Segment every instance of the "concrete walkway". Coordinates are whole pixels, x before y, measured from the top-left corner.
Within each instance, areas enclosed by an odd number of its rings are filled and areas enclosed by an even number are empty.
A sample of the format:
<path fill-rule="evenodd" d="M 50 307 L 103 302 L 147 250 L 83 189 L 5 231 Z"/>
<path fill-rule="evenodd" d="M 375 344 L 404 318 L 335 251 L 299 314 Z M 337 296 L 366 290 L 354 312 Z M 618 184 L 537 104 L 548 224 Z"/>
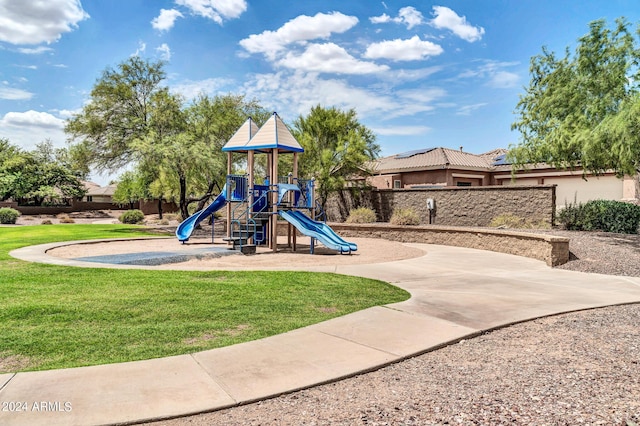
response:
<path fill-rule="evenodd" d="M 500 326 L 557 313 L 623 303 L 640 302 L 640 278 L 585 274 L 550 268 L 540 261 L 505 254 L 453 247 L 415 244 L 428 252 L 424 257 L 382 264 L 322 267 L 312 269 L 386 280 L 411 292 L 413 298 L 404 302 L 369 309 L 269 338 L 194 354 L 144 361 L 70 369 L 0 375 L 0 425 L 93 425 L 130 423 L 200 413 L 258 400 L 365 372 Z M 22 249 L 11 254 L 26 260 L 51 261 L 41 246 Z M 94 267 L 98 265 L 57 258 L 54 263 Z"/>

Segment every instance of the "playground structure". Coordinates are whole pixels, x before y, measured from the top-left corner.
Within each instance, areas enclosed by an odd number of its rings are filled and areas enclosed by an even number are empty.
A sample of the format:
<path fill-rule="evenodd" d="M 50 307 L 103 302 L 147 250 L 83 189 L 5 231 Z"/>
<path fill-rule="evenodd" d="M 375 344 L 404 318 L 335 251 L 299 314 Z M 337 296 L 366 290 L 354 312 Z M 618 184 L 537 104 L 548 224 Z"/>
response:
<path fill-rule="evenodd" d="M 187 241 L 198 224 L 219 210 L 226 208 L 226 236 L 224 240 L 243 253 L 255 253 L 256 245 L 266 245 L 274 252 L 278 251 L 277 242 L 279 218 L 283 219 L 287 226 L 288 245 L 296 251 L 296 235 L 294 228 L 302 234 L 311 238 L 310 250 L 313 255 L 316 240 L 331 250 L 344 254 L 349 254 L 357 250 L 357 245 L 344 240 L 333 231 L 326 223 L 316 220 L 317 209 L 314 188 L 314 180 L 298 180 L 298 154 L 305 151 L 293 136 L 275 111 L 260 129 L 250 117 L 223 146 L 222 151 L 227 153 L 227 175 L 225 184 L 220 194 L 205 208 L 197 212 L 182 222 L 176 230 L 176 236 L 183 244 Z M 292 171 L 285 177 L 278 177 L 278 159 L 281 154 L 293 154 Z M 233 154 L 246 154 L 247 171 L 245 175 L 232 175 Z M 255 174 L 255 154 L 267 156 L 266 166 L 267 175 L 262 182 L 258 183 Z"/>

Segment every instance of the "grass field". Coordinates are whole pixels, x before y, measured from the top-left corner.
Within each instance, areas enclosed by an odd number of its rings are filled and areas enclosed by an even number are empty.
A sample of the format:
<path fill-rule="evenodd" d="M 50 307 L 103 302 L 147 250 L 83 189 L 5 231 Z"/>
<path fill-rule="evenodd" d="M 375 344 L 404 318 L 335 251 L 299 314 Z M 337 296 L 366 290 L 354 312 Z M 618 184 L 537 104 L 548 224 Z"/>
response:
<path fill-rule="evenodd" d="M 0 373 L 7 372 L 61 368 L 145 359 L 181 354 L 225 346 L 281 333 L 373 306 L 401 301 L 410 297 L 405 291 L 380 281 L 325 273 L 287 272 L 238 272 L 222 271 L 202 272 L 96 269 L 74 268 L 23 262 L 8 256 L 11 250 L 24 246 L 58 241 L 139 236 L 145 228 L 121 225 L 35 225 L 37 226 L 0 227 Z"/>

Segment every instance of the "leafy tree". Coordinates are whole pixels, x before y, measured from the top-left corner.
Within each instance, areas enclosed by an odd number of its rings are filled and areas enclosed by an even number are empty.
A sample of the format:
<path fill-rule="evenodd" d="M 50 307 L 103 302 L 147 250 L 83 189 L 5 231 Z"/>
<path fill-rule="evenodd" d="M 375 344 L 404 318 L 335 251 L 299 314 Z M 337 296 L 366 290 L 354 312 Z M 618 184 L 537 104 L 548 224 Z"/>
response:
<path fill-rule="evenodd" d="M 593 21 L 590 25 L 590 32 L 579 39 L 574 56 L 567 48 L 563 57 L 558 57 L 544 47 L 541 54 L 532 58 L 530 68 L 531 80 L 525 94 L 521 96 L 516 108 L 517 119 L 511 128 L 521 132 L 521 140 L 519 144 L 511 149 L 510 156 L 517 167 L 544 161 L 556 167 L 572 167 L 581 166 L 585 172 L 601 173 L 612 168 L 618 175 L 635 174 L 640 168 L 640 97 L 638 90 L 640 83 L 640 48 L 627 22 L 621 18 L 616 21 L 615 29 L 608 29 L 604 20 Z"/>
<path fill-rule="evenodd" d="M 152 63 L 133 56 L 115 69 L 107 69 L 92 90 L 90 100 L 80 113 L 67 122 L 65 130 L 75 140 L 80 141 L 71 147 L 71 157 L 75 163 L 82 163 L 95 166 L 99 170 L 115 171 L 126 165 L 134 165 L 136 171 L 143 174 L 150 183 L 148 189 L 151 195 L 161 198 L 178 200 L 183 217 L 188 216 L 188 204 L 199 201 L 201 208 L 211 195 L 216 185 L 220 185 L 226 173 L 226 155 L 219 150 L 249 115 L 269 116 L 255 101 L 247 101 L 241 96 L 228 95 L 211 98 L 203 94 L 186 107 L 182 97 L 170 93 L 167 87 L 160 86 L 165 76 L 163 61 Z"/>
<path fill-rule="evenodd" d="M 344 188 L 347 177 L 356 173 L 362 173 L 366 162 L 376 158 L 380 150 L 379 146 L 375 142 L 375 136 L 371 130 L 358 122 L 355 110 L 342 111 L 334 107 L 330 108 L 325 108 L 318 105 L 312 108 L 309 114 L 305 117 L 299 116 L 294 123 L 293 134 L 306 151 L 300 156 L 299 169 L 299 176 L 307 178 L 315 178 L 318 186 L 317 191 L 324 209 L 328 194 Z"/>
<path fill-rule="evenodd" d="M 0 141 L 0 191 L 0 199 L 4 200 L 11 198 L 22 203 L 31 202 L 36 205 L 41 205 L 46 200 L 54 202 L 72 198 L 81 197 L 85 194 L 85 189 L 78 176 L 59 159 L 66 157 L 65 149 L 55 150 L 49 140 L 38 145 L 36 149 L 30 152 L 24 151 L 12 145 L 6 139 Z"/>
<path fill-rule="evenodd" d="M 81 112 L 66 122 L 65 131 L 74 140 L 79 140 L 80 147 L 74 148 L 74 153 L 101 171 L 116 171 L 123 166 L 140 159 L 140 153 L 136 148 L 136 141 L 146 138 L 151 130 L 151 125 L 154 121 L 152 115 L 154 108 L 153 104 L 159 93 L 169 91 L 160 84 L 165 79 L 164 62 L 147 62 L 136 55 L 118 65 L 117 69 L 107 68 L 91 91 L 89 102 L 83 108 Z"/>
<path fill-rule="evenodd" d="M 248 100 L 242 95 L 226 94 L 228 95 L 219 95 L 212 98 L 201 94 L 187 109 L 187 132 L 190 138 L 204 143 L 211 156 L 193 177 L 193 189 L 195 194 L 205 194 L 198 199 L 192 198 L 190 202 L 198 201 L 197 211 L 202 209 L 207 200 L 213 195 L 214 189 L 223 187 L 226 173 L 227 154 L 221 151 L 222 148 L 249 116 L 259 125 L 265 122 L 272 115 L 255 100 Z"/>
<path fill-rule="evenodd" d="M 216 188 L 220 189 L 225 181 L 227 155 L 221 151 L 222 146 L 226 143 L 249 116 L 255 117 L 256 122 L 265 121 L 270 114 L 255 101 L 248 101 L 242 96 L 228 94 L 212 97 L 201 95 L 180 113 L 184 124 L 180 132 L 149 145 L 148 158 L 155 158 L 155 162 L 160 165 L 158 177 L 151 186 L 153 195 L 163 195 L 168 198 L 178 198 L 182 217 L 187 218 L 189 204 L 198 202 L 197 210 L 201 210 L 214 193 Z"/>
<path fill-rule="evenodd" d="M 143 173 L 132 171 L 126 171 L 119 176 L 116 189 L 112 197 L 115 202 L 121 204 L 129 204 L 131 209 L 133 209 L 133 204 L 141 199 L 150 199 L 149 187 L 150 183 Z"/>

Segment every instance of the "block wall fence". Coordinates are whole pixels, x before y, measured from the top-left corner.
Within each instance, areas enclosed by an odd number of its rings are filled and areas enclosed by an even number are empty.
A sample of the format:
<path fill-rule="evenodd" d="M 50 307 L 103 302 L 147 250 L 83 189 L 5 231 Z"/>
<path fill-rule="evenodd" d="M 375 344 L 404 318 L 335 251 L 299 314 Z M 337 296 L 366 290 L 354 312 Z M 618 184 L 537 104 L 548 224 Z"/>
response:
<path fill-rule="evenodd" d="M 429 224 L 451 226 L 488 226 L 493 219 L 502 215 L 513 215 L 537 224 L 545 224 L 552 227 L 555 223 L 556 191 L 555 185 L 544 185 L 540 186 L 499 186 L 410 189 L 396 189 L 392 190 L 349 188 L 331 196 L 327 201 L 325 208 L 328 222 L 343 222 L 348 216 L 351 210 L 360 207 L 372 208 L 376 213 L 378 222 L 388 222 L 396 208 L 412 208 L 422 219 L 422 224 Z M 431 216 L 427 206 L 427 199 L 433 199 L 435 206 Z"/>

